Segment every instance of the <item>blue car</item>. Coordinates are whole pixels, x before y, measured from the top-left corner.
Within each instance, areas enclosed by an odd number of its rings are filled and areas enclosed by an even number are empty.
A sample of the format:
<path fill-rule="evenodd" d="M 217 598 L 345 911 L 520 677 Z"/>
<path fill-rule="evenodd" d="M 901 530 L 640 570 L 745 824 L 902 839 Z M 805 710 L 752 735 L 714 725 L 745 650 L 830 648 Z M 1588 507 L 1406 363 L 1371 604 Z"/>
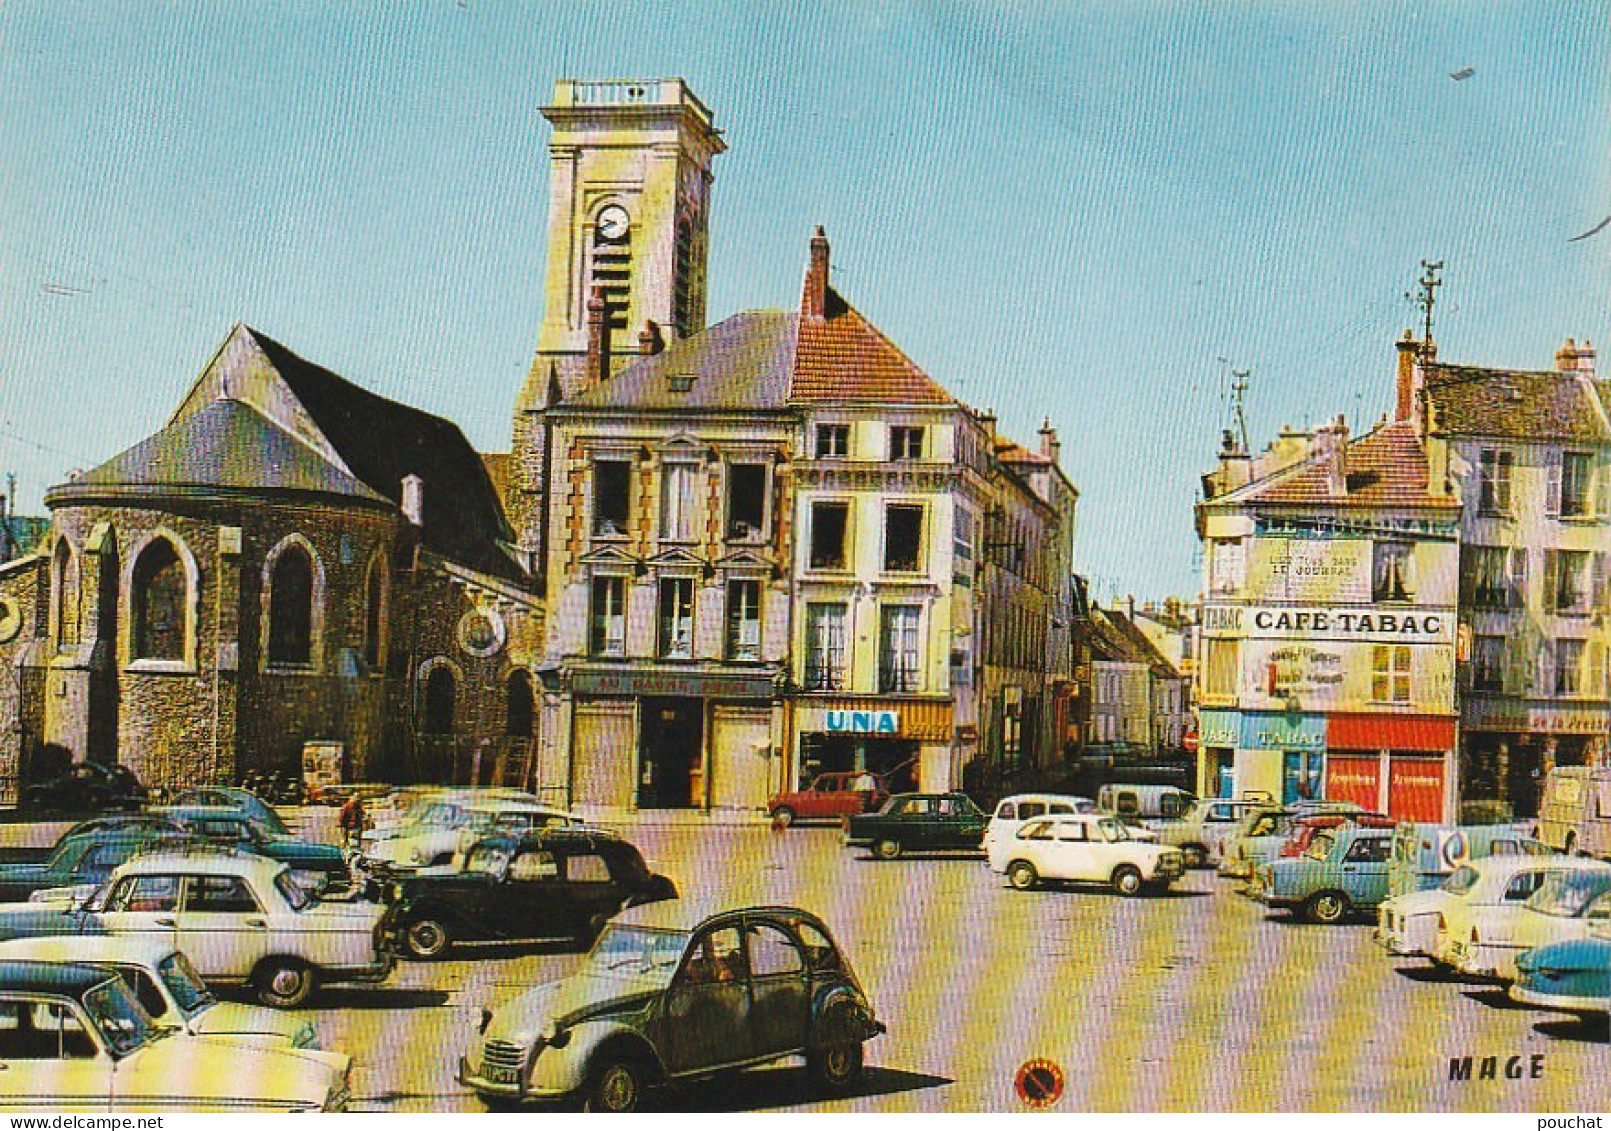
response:
<path fill-rule="evenodd" d="M 1549 1009 L 1581 1014 L 1611 1014 L 1611 936 L 1591 935 L 1528 950 L 1516 959 L 1517 977 L 1509 990 L 1516 1001 Z"/>

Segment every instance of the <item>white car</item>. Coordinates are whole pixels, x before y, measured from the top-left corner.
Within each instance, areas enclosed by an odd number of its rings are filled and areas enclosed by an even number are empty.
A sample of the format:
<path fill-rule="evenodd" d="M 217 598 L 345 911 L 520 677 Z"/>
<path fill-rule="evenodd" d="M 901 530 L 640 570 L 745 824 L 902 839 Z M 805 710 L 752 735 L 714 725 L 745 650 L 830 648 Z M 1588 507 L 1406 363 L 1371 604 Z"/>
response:
<path fill-rule="evenodd" d="M 340 1053 L 233 1045 L 194 1036 L 181 1027 L 159 1024 L 148 1015 L 117 971 L 103 965 L 0 960 L 0 1112 L 283 1112 L 344 1110 L 350 1094 L 350 1059 Z"/>
<path fill-rule="evenodd" d="M 1379 906 L 1374 940 L 1392 955 L 1433 957 L 1440 915 L 1446 917 L 1456 909 L 1521 904 L 1533 895 L 1563 857 L 1515 856 L 1489 856 L 1458 867 L 1439 887 L 1409 892 L 1390 898 Z"/>
<path fill-rule="evenodd" d="M 991 870 L 1006 876 L 1014 889 L 1031 890 L 1044 880 L 1088 882 L 1110 884 L 1121 894 L 1132 897 L 1146 885 L 1164 889 L 1184 872 L 1184 856 L 1178 849 L 1137 841 L 1117 818 L 1100 814 L 1036 819 L 1024 824 L 1012 841 L 997 841 L 988 852 Z"/>
<path fill-rule="evenodd" d="M 122 976 L 143 1008 L 158 1024 L 179 1026 L 192 1035 L 231 1043 L 274 1047 L 318 1049 L 317 1034 L 311 1022 L 303 1017 L 234 1002 L 219 1002 L 183 954 L 164 941 L 105 935 L 66 935 L 0 941 L 0 961 L 27 961 L 89 964 L 113 968 Z"/>
<path fill-rule="evenodd" d="M 420 869 L 448 865 L 473 842 L 488 834 L 502 832 L 517 834 L 531 829 L 582 825 L 582 819 L 561 809 L 527 801 L 493 800 L 473 803 L 435 802 L 429 809 L 430 820 L 400 827 L 395 836 L 378 842 L 361 859 L 362 866 L 372 869 L 379 865 L 391 869 Z"/>
<path fill-rule="evenodd" d="M 252 986 L 261 1004 L 293 1009 L 305 1002 L 319 983 L 383 981 L 395 963 L 396 937 L 390 926 L 389 908 L 365 901 L 321 901 L 296 881 L 287 865 L 248 853 L 214 849 L 158 852 L 135 857 L 113 873 L 101 911 L 90 912 L 99 928 L 111 934 L 161 940 L 184 952 L 208 984 Z"/>
<path fill-rule="evenodd" d="M 1026 821 L 1042 817 L 1081 814 L 1093 814 L 1098 811 L 1094 800 L 1072 795 L 1041 793 L 1011 795 L 1002 799 L 995 808 L 984 835 L 982 844 L 988 854 L 990 845 L 996 841 L 1013 839 Z"/>
<path fill-rule="evenodd" d="M 1469 975 L 1513 982 L 1516 976 L 1515 959 L 1526 950 L 1556 942 L 1588 936 L 1590 926 L 1611 927 L 1611 864 L 1582 858 L 1568 858 L 1553 862 L 1554 871 L 1526 903 L 1453 908 L 1441 914 L 1432 957 Z"/>
<path fill-rule="evenodd" d="M 368 827 L 360 834 L 360 858 L 384 857 L 397 859 L 399 850 L 395 846 L 387 847 L 387 842 L 411 837 L 440 828 L 457 828 L 463 823 L 466 810 L 505 803 L 535 805 L 541 804 L 534 795 L 512 790 L 474 787 L 458 788 L 429 787 L 401 796 L 398 808 L 369 815 Z"/>

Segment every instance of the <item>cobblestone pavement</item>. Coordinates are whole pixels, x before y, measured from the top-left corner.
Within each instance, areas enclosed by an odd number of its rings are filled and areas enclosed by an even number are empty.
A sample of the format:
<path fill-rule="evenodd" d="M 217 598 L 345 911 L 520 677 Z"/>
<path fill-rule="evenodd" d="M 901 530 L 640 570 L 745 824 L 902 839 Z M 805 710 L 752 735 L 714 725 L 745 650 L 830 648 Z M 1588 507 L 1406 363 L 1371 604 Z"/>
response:
<path fill-rule="evenodd" d="M 1606 1029 L 1510 1003 L 1494 988 L 1443 980 L 1419 962 L 1392 961 L 1370 941 L 1368 924 L 1316 928 L 1271 915 L 1208 872 L 1193 873 L 1169 896 L 1127 900 L 1096 890 L 1012 891 L 976 858 L 944 857 L 875 862 L 841 847 L 838 830 L 637 820 L 620 827 L 687 894 L 726 891 L 736 900 L 765 899 L 796 903 L 823 915 L 851 959 L 889 1033 L 868 1045 L 870 1072 L 861 1094 L 829 1103 L 812 1096 L 801 1068 L 791 1065 L 686 1088 L 662 1101 L 681 1110 L 1018 1110 L 1013 1074 L 1028 1058 L 1045 1057 L 1060 1064 L 1068 1082 L 1059 1110 L 1605 1110 L 1611 1103 Z M 355 1055 L 354 1108 L 385 1110 L 476 1110 L 479 1104 L 452 1080 L 457 1057 L 466 1050 L 481 1008 L 573 970 L 580 956 L 565 947 L 463 946 L 444 962 L 404 964 L 379 988 L 332 988 L 316 998 L 313 1013 L 328 1044 Z M 1505 1079 L 1505 1060 L 1543 1054 L 1542 1078 Z M 309 809 L 298 817 L 310 836 L 333 832 L 333 813 Z M 1450 1081 L 1450 1058 L 1474 1057 L 1473 1080 Z M 1498 1057 L 1498 1079 L 1476 1079 L 1486 1056 Z"/>

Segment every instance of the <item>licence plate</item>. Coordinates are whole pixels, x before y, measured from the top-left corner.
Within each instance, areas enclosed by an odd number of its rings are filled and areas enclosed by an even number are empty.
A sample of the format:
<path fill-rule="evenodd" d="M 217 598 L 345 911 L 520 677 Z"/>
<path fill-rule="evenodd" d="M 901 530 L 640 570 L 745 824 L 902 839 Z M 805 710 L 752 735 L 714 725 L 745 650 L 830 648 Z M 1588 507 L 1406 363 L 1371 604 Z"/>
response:
<path fill-rule="evenodd" d="M 499 1066 L 485 1066 L 485 1074 L 489 1082 L 495 1084 L 514 1085 L 518 1083 L 518 1069 L 513 1067 Z"/>

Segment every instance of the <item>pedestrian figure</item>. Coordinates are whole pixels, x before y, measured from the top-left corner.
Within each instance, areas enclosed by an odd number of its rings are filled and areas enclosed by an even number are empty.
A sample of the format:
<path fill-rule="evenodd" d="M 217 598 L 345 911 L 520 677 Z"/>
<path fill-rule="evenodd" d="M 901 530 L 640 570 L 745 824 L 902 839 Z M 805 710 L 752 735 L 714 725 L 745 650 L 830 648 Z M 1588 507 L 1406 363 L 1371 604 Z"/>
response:
<path fill-rule="evenodd" d="M 362 833 L 366 825 L 367 819 L 362 798 L 355 792 L 343 806 L 339 815 L 338 822 L 342 834 L 344 847 L 349 851 L 357 851 Z"/>

